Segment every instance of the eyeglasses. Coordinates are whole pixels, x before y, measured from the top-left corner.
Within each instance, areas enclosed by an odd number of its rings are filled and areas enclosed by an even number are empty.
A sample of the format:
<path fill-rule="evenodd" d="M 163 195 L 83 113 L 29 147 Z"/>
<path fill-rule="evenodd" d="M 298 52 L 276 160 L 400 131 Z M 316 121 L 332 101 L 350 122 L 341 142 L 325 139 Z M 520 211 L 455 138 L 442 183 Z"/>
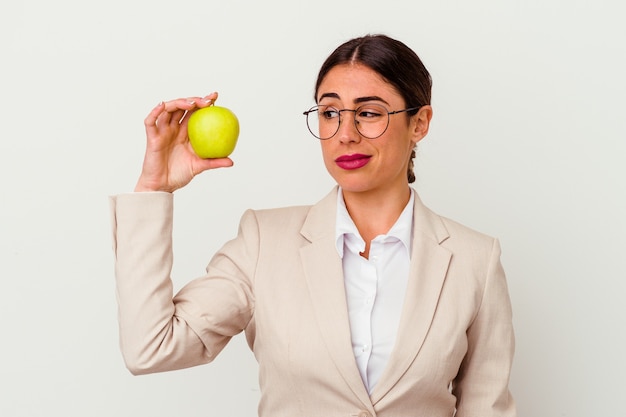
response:
<path fill-rule="evenodd" d="M 368 139 L 375 139 L 383 135 L 387 129 L 389 124 L 390 115 L 417 110 L 422 107 L 415 107 L 388 112 L 386 108 L 378 104 L 366 104 L 354 109 L 338 109 L 332 106 L 322 105 L 315 106 L 303 113 L 306 117 L 307 126 L 312 135 L 321 140 L 326 140 L 332 138 L 339 130 L 342 112 L 350 112 L 354 113 L 354 123 L 359 134 Z"/>

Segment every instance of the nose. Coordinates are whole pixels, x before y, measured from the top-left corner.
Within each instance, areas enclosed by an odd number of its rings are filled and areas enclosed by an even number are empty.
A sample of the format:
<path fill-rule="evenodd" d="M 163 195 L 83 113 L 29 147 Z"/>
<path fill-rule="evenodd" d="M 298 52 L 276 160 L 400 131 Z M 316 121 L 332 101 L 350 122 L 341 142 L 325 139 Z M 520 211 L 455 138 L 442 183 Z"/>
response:
<path fill-rule="evenodd" d="M 343 110 L 340 116 L 339 127 L 337 134 L 339 141 L 343 143 L 348 143 L 353 142 L 357 143 L 361 141 L 361 136 L 356 126 L 356 115 L 354 111 L 350 110 Z"/>

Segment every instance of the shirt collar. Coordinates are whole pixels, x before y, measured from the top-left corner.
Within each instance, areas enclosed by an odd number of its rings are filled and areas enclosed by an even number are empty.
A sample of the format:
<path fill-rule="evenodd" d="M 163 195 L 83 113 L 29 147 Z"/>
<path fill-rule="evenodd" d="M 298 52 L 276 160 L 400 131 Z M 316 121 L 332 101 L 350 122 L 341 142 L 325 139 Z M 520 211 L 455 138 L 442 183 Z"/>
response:
<path fill-rule="evenodd" d="M 344 244 L 353 252 L 357 253 L 365 251 L 365 242 L 359 233 L 357 228 L 349 214 L 343 198 L 341 187 L 338 187 L 336 226 L 336 248 L 340 257 L 343 258 L 344 252 Z M 413 222 L 413 211 L 415 199 L 415 191 L 411 188 L 410 199 L 397 220 L 385 236 L 389 236 L 394 237 L 401 241 L 410 257 L 411 249 Z"/>

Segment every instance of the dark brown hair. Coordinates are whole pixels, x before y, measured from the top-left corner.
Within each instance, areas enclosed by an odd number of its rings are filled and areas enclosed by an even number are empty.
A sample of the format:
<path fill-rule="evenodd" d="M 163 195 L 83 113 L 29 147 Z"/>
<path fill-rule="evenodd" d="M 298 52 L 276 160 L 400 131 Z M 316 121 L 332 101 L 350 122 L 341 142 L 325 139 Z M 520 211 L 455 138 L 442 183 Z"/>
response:
<path fill-rule="evenodd" d="M 385 35 L 378 34 L 360 37 L 349 40 L 338 47 L 330 54 L 320 69 L 315 88 L 315 101 L 317 102 L 318 89 L 329 71 L 336 66 L 344 64 L 353 64 L 357 63 L 368 67 L 380 75 L 395 88 L 403 98 L 407 108 L 418 107 L 430 104 L 431 98 L 432 79 L 429 73 L 416 53 L 403 43 Z M 415 155 L 414 149 L 409 160 L 408 179 L 410 184 L 416 180 L 413 171 L 413 159 Z M 419 111 L 406 112 L 411 116 Z"/>

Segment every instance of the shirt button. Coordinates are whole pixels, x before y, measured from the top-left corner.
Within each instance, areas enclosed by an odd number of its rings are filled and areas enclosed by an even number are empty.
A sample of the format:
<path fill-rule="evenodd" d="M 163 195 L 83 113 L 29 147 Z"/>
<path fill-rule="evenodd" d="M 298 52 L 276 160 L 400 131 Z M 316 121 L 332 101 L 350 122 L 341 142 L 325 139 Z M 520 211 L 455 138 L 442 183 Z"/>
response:
<path fill-rule="evenodd" d="M 360 417 L 371 417 L 370 413 L 366 411 L 362 411 L 357 415 Z"/>

